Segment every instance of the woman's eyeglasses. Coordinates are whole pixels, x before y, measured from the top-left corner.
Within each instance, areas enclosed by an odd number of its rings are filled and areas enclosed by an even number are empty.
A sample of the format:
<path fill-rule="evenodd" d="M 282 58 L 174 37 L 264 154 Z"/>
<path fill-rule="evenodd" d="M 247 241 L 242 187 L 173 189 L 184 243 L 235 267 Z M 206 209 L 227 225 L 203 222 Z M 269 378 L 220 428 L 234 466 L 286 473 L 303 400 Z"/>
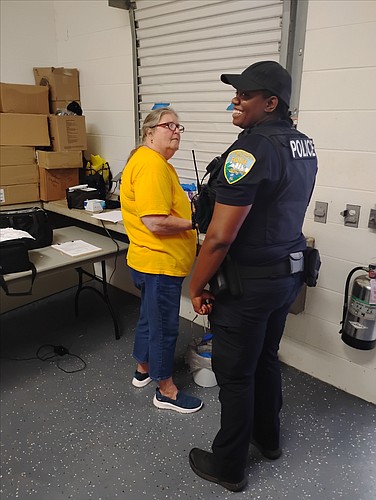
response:
<path fill-rule="evenodd" d="M 164 122 L 166 123 L 161 123 L 150 128 L 162 127 L 170 130 L 173 132 L 175 132 L 177 128 L 179 132 L 182 133 L 184 132 L 185 128 L 183 125 L 174 123 L 175 122 Z"/>

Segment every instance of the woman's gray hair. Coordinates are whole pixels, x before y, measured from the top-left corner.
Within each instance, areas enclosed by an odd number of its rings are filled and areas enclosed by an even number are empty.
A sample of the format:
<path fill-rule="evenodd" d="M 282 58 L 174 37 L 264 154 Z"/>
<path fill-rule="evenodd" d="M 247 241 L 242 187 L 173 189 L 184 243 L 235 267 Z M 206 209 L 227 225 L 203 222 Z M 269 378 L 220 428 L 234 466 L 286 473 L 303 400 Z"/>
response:
<path fill-rule="evenodd" d="M 141 144 L 144 144 L 147 134 L 148 130 L 156 126 L 159 122 L 163 115 L 168 114 L 173 114 L 178 118 L 177 113 L 171 108 L 164 107 L 162 108 L 158 108 L 150 112 L 146 117 L 143 123 L 141 131 Z"/>
<path fill-rule="evenodd" d="M 178 115 L 172 108 L 162 107 L 154 110 L 149 113 L 146 117 L 143 123 L 141 131 L 141 140 L 139 145 L 131 151 L 128 157 L 127 163 L 133 155 L 145 142 L 149 129 L 155 127 L 159 122 L 163 115 L 167 114 L 171 114 L 175 115 L 178 120 Z"/>

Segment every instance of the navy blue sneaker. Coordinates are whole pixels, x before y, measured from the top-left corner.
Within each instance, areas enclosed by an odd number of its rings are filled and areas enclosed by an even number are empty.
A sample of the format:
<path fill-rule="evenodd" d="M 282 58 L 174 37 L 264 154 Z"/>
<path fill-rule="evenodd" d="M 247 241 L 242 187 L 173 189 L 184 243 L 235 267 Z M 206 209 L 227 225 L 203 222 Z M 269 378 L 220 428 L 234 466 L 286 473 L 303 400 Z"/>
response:
<path fill-rule="evenodd" d="M 149 375 L 148 373 L 143 373 L 143 374 L 136 370 L 134 374 L 134 376 L 132 380 L 132 385 L 138 388 L 140 388 L 144 387 L 149 384 L 152 380 Z"/>
<path fill-rule="evenodd" d="M 153 400 L 153 404 L 160 409 L 171 409 L 176 411 L 180 413 L 193 413 L 201 409 L 203 405 L 202 401 L 196 397 L 190 396 L 178 390 L 177 396 L 175 400 L 162 395 L 158 386 L 156 393 Z"/>

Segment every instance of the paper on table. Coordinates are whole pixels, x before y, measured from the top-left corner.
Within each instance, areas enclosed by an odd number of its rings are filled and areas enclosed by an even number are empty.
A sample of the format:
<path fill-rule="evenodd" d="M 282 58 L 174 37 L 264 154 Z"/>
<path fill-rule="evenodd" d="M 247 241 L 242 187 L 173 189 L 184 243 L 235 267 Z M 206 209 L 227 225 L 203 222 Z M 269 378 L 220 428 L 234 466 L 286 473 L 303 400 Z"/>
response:
<path fill-rule="evenodd" d="M 51 245 L 51 247 L 55 249 L 60 251 L 65 254 L 73 257 L 87 254 L 99 251 L 101 248 L 93 245 L 82 240 L 76 240 L 74 241 L 70 241 Z"/>
<path fill-rule="evenodd" d="M 121 210 L 115 210 L 111 211 L 104 212 L 97 214 L 93 214 L 92 217 L 102 220 L 108 221 L 116 223 L 122 221 L 122 217 Z"/>
<path fill-rule="evenodd" d="M 25 231 L 12 228 L 0 228 L 0 241 L 15 240 L 15 239 L 28 238 L 35 239 L 31 234 Z"/>

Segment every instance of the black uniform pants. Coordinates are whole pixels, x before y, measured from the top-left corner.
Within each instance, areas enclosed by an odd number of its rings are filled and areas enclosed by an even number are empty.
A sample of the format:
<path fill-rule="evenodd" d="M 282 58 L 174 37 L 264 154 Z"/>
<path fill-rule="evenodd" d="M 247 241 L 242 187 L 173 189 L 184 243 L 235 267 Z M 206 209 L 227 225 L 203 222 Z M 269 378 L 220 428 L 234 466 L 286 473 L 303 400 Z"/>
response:
<path fill-rule="evenodd" d="M 280 366 L 277 353 L 290 306 L 294 301 L 303 283 L 302 273 L 271 279 L 242 279 L 244 293 L 240 298 L 226 296 L 216 299 L 210 319 L 213 336 L 212 366 L 220 389 L 219 396 L 221 407 L 221 425 L 212 445 L 214 460 L 220 476 L 234 482 L 243 479 L 248 457 L 249 442 L 252 437 L 266 448 L 273 450 L 279 447 L 280 424 L 279 415 L 282 404 L 282 394 Z"/>

